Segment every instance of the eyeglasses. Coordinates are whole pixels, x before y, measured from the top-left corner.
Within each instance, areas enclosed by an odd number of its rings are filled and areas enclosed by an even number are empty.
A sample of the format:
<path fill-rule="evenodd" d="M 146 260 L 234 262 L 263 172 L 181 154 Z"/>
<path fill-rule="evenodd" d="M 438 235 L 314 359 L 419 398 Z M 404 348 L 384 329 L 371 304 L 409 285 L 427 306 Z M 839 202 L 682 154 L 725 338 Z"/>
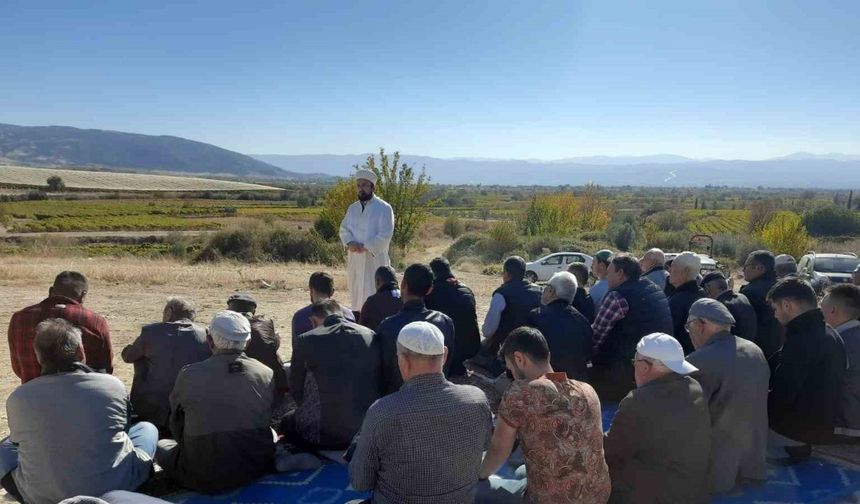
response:
<path fill-rule="evenodd" d="M 644 358 L 634 358 L 632 359 L 631 360 L 631 364 L 635 366 L 636 363 L 639 362 L 645 362 L 650 364 L 653 363 L 649 360 Z"/>
<path fill-rule="evenodd" d="M 684 326 L 685 330 L 687 330 L 687 332 L 690 332 L 691 327 L 693 323 L 701 321 L 698 319 L 690 319 Z"/>

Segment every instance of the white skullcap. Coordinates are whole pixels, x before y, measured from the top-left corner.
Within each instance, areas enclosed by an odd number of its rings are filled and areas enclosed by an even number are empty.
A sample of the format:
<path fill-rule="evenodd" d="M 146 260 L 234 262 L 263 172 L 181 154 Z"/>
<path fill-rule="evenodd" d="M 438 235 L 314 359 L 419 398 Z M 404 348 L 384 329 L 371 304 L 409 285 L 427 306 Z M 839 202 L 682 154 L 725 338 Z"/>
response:
<path fill-rule="evenodd" d="M 377 175 L 372 171 L 364 169 L 359 169 L 361 170 L 357 170 L 354 176 L 355 179 L 363 179 L 368 181 L 375 185 L 377 181 Z"/>
<path fill-rule="evenodd" d="M 796 264 L 796 261 L 793 256 L 786 254 L 780 254 L 775 257 L 775 265 Z"/>
<path fill-rule="evenodd" d="M 250 340 L 251 330 L 250 324 L 247 318 L 243 315 L 234 311 L 222 311 L 215 314 L 210 324 L 210 331 L 214 334 L 226 340 L 238 342 L 246 342 Z"/>
<path fill-rule="evenodd" d="M 445 346 L 444 337 L 439 328 L 429 322 L 421 321 L 410 323 L 403 327 L 400 332 L 397 339 L 397 343 L 407 349 L 418 354 L 432 356 L 436 356 L 443 355 Z"/>

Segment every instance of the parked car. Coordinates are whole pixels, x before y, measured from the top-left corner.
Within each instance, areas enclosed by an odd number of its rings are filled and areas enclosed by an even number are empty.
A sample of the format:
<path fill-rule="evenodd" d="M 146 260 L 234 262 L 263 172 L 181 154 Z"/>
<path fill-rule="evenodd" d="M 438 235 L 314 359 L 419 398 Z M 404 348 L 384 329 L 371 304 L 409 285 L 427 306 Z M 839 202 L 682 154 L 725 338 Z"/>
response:
<path fill-rule="evenodd" d="M 526 263 L 526 278 L 533 282 L 546 281 L 554 274 L 561 271 L 566 271 L 571 264 L 579 262 L 585 264 L 590 271 L 593 258 L 587 254 L 570 252 L 559 252 L 550 254 L 535 261 Z"/>
<path fill-rule="evenodd" d="M 809 279 L 814 286 L 825 287 L 831 284 L 846 283 L 851 281 L 853 271 L 860 263 L 857 255 L 853 253 L 847 253 L 841 254 L 837 253 L 817 254 L 812 251 L 803 256 L 798 264 L 798 273 Z"/>

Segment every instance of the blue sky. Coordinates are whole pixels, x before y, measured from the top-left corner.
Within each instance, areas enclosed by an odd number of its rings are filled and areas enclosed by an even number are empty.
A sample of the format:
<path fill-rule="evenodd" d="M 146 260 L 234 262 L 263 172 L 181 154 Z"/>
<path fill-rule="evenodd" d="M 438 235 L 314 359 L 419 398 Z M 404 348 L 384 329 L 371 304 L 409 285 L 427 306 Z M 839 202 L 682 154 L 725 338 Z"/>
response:
<path fill-rule="evenodd" d="M 799 151 L 860 153 L 860 1 L 591 1 L 327 1 L 76 1 L 4 0 L 0 9 L 0 122 L 27 125 L 53 124 L 181 136 L 248 153 L 361 153 L 383 146 L 390 150 L 443 157 L 556 158 L 601 154 L 616 155 L 670 153 L 699 157 L 759 159 Z"/>

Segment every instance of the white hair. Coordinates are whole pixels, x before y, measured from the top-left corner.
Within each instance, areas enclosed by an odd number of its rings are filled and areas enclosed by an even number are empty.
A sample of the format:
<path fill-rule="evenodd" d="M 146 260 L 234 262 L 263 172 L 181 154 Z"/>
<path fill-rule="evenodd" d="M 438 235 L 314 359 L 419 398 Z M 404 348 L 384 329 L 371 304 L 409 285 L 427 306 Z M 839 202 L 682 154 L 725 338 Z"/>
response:
<path fill-rule="evenodd" d="M 219 350 L 234 351 L 244 351 L 247 345 L 247 341 L 235 341 L 224 338 L 213 331 L 209 331 L 215 348 Z"/>
<path fill-rule="evenodd" d="M 572 301 L 575 297 L 578 286 L 578 282 L 575 276 L 572 273 L 565 271 L 554 273 L 547 284 L 553 288 L 558 298 L 568 301 Z"/>
<path fill-rule="evenodd" d="M 692 252 L 684 251 L 674 258 L 673 267 L 676 265 L 683 268 L 687 268 L 688 272 L 687 281 L 694 280 L 700 272 L 701 266 L 701 260 L 699 256 Z"/>
<path fill-rule="evenodd" d="M 665 256 L 664 251 L 659 248 L 652 248 L 645 253 L 645 257 L 652 260 L 657 264 L 661 266 L 665 265 Z"/>

